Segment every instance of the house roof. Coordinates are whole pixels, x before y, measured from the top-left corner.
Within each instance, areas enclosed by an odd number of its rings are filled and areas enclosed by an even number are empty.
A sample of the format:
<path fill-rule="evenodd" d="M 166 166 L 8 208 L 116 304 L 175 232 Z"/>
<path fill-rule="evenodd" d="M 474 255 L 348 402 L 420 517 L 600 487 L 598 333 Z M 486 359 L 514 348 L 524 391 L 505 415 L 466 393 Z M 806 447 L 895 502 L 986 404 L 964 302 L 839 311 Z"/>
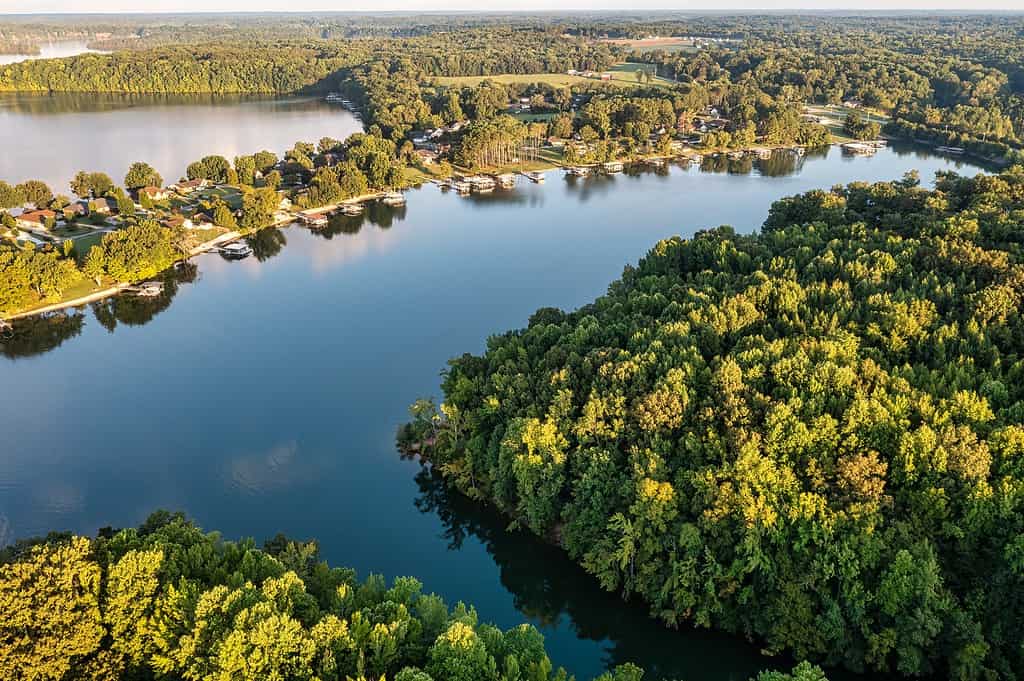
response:
<path fill-rule="evenodd" d="M 180 215 L 173 215 L 164 219 L 162 222 L 165 226 L 170 227 L 182 226 L 184 224 L 185 220 L 184 216 Z"/>
<path fill-rule="evenodd" d="M 21 214 L 17 219 L 24 221 L 33 222 L 41 224 L 48 218 L 55 218 L 56 214 L 53 210 L 43 209 L 41 210 L 29 211 Z"/>

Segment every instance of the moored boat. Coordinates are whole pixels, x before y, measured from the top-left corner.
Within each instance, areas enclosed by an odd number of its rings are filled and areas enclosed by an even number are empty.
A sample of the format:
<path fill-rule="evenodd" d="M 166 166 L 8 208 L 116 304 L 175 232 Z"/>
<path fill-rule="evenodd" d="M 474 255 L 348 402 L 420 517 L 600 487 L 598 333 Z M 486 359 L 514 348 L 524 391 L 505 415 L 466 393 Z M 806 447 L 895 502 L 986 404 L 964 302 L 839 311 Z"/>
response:
<path fill-rule="evenodd" d="M 220 252 L 223 257 L 230 259 L 242 259 L 247 257 L 253 253 L 252 248 L 247 244 L 243 242 L 233 242 L 220 247 Z"/>

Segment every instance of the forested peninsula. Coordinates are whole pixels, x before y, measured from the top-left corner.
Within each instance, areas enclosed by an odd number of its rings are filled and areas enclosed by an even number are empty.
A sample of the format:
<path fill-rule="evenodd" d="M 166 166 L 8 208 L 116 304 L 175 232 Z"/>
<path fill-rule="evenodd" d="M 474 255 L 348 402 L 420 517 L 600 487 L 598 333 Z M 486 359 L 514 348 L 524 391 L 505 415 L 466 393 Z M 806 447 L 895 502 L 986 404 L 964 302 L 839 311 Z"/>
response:
<path fill-rule="evenodd" d="M 504 631 L 479 620 L 476 610 L 460 602 L 451 608 L 413 577 L 398 577 L 389 584 L 378 574 L 359 581 L 352 569 L 330 567 L 320 559 L 316 541 L 295 541 L 278 534 L 258 548 L 252 540 L 226 541 L 217 532 L 205 533 L 180 514 L 159 511 L 151 515 L 140 527 L 117 531 L 105 527 L 93 539 L 61 533 L 19 542 L 0 553 L 0 676 L 11 681 L 96 679 L 134 681 L 161 679 L 257 681 L 564 681 L 572 678 L 562 669 L 554 669 L 545 651 L 543 635 L 526 623 Z M 765 671 L 756 681 L 826 681 L 822 671 L 803 662 L 790 674 Z M 598 677 L 597 681 L 641 681 L 643 671 L 628 663 Z"/>
<path fill-rule="evenodd" d="M 484 355 L 451 359 L 443 380 L 444 401 L 437 414 L 429 401 L 414 404 L 414 420 L 398 432 L 402 449 L 421 452 L 458 489 L 562 547 L 607 589 L 648 602 L 652 614 L 672 626 L 688 623 L 730 631 L 763 642 L 765 649 L 859 670 L 965 679 L 1019 679 L 1024 662 L 1024 345 L 1022 236 L 1024 169 L 1018 167 L 997 176 L 940 174 L 932 191 L 921 188 L 915 176 L 878 184 L 856 183 L 781 200 L 773 206 L 760 234 L 739 235 L 727 226 L 660 242 L 637 266 L 628 266 L 606 295 L 576 311 L 537 310 L 526 328 L 491 337 Z"/>

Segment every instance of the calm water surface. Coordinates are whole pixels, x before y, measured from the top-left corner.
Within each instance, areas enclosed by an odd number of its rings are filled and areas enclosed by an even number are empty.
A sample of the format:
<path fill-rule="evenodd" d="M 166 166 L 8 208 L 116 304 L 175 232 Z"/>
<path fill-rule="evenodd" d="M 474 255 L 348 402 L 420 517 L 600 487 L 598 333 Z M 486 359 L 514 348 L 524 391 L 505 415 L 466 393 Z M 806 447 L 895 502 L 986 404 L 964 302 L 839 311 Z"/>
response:
<path fill-rule="evenodd" d="M 451 494 L 416 463 L 395 455 L 394 432 L 415 397 L 438 394 L 438 374 L 449 357 L 466 351 L 481 352 L 487 335 L 522 326 L 538 306 L 578 307 L 604 292 L 609 283 L 661 238 L 726 222 L 747 233 L 759 227 L 771 202 L 782 196 L 857 179 L 893 179 L 914 168 L 928 181 L 938 169 L 954 169 L 952 162 L 910 151 L 888 149 L 871 158 L 847 159 L 834 149 L 798 164 L 778 159 L 747 175 L 741 165 L 710 172 L 672 168 L 666 173 L 571 182 L 552 172 L 544 186 L 521 183 L 513 192 L 463 200 L 431 186 L 410 193 L 406 209 L 374 209 L 362 218 L 339 218 L 319 235 L 296 227 L 262 232 L 253 242 L 257 256 L 237 263 L 202 255 L 158 301 L 113 299 L 74 314 L 19 324 L 16 338 L 0 347 L 0 511 L 7 540 L 61 528 L 92 534 L 99 526 L 137 525 L 155 508 L 183 509 L 205 527 L 262 540 L 280 531 L 299 538 L 319 538 L 327 560 L 388 576 L 413 574 L 450 601 L 465 599 L 478 607 L 482 619 L 507 627 L 528 619 L 544 631 L 554 662 L 587 680 L 611 664 L 631 660 L 648 668 L 650 676 L 704 681 L 747 678 L 761 668 L 790 664 L 760 657 L 756 646 L 705 631 L 668 631 L 647 618 L 642 607 L 622 604 L 555 550 L 521 533 L 507 533 L 503 520 Z"/>
<path fill-rule="evenodd" d="M 267 149 L 280 155 L 298 140 L 315 142 L 325 135 L 341 139 L 363 128 L 348 111 L 317 98 L 293 97 L 49 94 L 0 94 L 0 179 L 13 183 L 31 179 L 42 179 L 57 193 L 69 193 L 68 182 L 78 170 L 103 171 L 120 184 L 131 162 L 147 161 L 170 183 L 182 176 L 188 164 L 208 154 L 219 154 L 228 158 Z"/>
<path fill-rule="evenodd" d="M 85 53 L 94 53 L 101 54 L 106 52 L 89 48 L 85 41 L 78 40 L 56 41 L 39 44 L 40 51 L 39 55 L 17 54 L 0 54 L 0 65 L 10 64 L 37 59 L 61 58 L 74 56 Z"/>

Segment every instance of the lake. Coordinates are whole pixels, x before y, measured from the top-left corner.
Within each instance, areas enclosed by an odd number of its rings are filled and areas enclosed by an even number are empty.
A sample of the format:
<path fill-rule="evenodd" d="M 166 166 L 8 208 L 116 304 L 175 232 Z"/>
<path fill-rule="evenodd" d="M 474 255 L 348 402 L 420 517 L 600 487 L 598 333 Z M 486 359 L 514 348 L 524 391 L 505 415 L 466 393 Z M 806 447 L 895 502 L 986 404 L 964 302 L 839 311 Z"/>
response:
<path fill-rule="evenodd" d="M 296 226 L 263 232 L 252 239 L 256 256 L 236 263 L 206 254 L 176 273 L 161 299 L 114 298 L 78 312 L 17 323 L 15 337 L 0 345 L 0 433 L 0 515 L 6 540 L 62 529 L 93 534 L 98 527 L 138 525 L 154 508 L 182 509 L 205 528 L 261 541 L 281 531 L 294 538 L 318 538 L 328 561 L 389 576 L 414 575 L 450 602 L 463 598 L 477 607 L 482 618 L 508 628 L 526 619 L 542 629 L 554 662 L 586 680 L 615 663 L 634 660 L 658 679 L 661 675 L 694 681 L 745 680 L 760 669 L 790 663 L 761 657 L 756 646 L 725 634 L 661 628 L 640 605 L 623 604 L 555 550 L 520 532 L 505 532 L 507 521 L 449 492 L 419 464 L 396 454 L 393 435 L 416 397 L 438 395 L 439 374 L 450 356 L 483 350 L 486 336 L 523 325 L 541 305 L 573 309 L 602 294 L 627 263 L 634 263 L 662 238 L 728 222 L 744 233 L 756 230 L 776 198 L 848 181 L 895 179 L 916 168 L 927 184 L 938 169 L 974 174 L 979 168 L 896 146 L 869 158 L 848 158 L 834 148 L 798 161 L 789 155 L 750 168 L 749 162 L 572 181 L 553 171 L 543 186 L 521 181 L 514 191 L 464 199 L 429 186 L 409 192 L 405 208 L 374 207 L 360 218 L 337 218 L 319 234 Z"/>
<path fill-rule="evenodd" d="M 78 170 L 103 171 L 119 185 L 132 162 L 145 160 L 158 170 L 168 183 L 183 176 L 188 163 L 213 153 L 229 158 L 266 149 L 281 154 L 298 140 L 315 142 L 325 135 L 341 139 L 362 130 L 361 123 L 340 106 L 309 97 L 52 94 L 0 93 L 0 128 L 3 132 L 3 152 L 0 156 L 0 179 L 12 183 L 41 178 L 57 193 L 70 193 L 68 183 Z"/>
<path fill-rule="evenodd" d="M 84 40 L 69 40 L 67 41 L 53 41 L 39 44 L 40 53 L 36 55 L 22 54 L 0 54 L 0 66 L 25 61 L 37 59 L 64 58 L 86 53 L 102 54 L 106 52 L 89 48 Z"/>

